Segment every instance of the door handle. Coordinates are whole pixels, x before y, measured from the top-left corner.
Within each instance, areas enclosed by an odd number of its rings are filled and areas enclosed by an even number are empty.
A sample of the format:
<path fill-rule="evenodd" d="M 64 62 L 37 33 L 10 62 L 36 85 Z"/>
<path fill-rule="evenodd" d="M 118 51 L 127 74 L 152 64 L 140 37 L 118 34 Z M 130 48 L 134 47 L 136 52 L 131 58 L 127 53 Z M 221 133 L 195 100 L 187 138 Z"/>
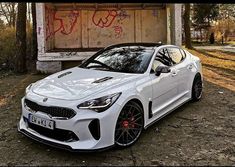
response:
<path fill-rule="evenodd" d="M 173 77 L 177 75 L 177 71 L 175 70 L 173 71 L 171 72 L 173 73 L 171 73 Z"/>
<path fill-rule="evenodd" d="M 188 67 L 188 69 L 192 70 L 191 69 L 193 68 L 193 65 L 191 63 Z"/>

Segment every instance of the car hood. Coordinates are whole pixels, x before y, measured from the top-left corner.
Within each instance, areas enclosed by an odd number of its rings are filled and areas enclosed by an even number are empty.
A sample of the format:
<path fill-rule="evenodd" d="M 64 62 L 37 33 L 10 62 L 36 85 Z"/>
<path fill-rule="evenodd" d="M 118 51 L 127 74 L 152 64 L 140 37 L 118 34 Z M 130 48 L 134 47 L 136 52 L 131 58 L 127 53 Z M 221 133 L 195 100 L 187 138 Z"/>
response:
<path fill-rule="evenodd" d="M 59 72 L 49 76 L 35 83 L 32 87 L 32 91 L 37 94 L 48 97 L 53 98 L 68 100 L 76 100 L 81 99 L 96 93 L 102 91 L 109 89 L 119 84 L 123 84 L 125 82 L 133 81 L 133 79 L 138 78 L 140 74 L 131 74 L 114 72 L 94 70 L 90 69 L 86 69 L 75 67 L 70 69 Z"/>

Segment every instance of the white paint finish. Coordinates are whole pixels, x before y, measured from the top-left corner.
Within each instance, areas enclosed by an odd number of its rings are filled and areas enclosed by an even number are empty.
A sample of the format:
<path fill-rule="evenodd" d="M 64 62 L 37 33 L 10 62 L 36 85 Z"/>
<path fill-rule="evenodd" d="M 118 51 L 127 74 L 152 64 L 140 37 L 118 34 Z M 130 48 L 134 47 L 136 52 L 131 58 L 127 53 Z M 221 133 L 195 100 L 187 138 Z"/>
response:
<path fill-rule="evenodd" d="M 175 24 L 175 45 L 180 46 L 182 45 L 182 15 L 181 13 L 182 9 L 181 11 L 182 5 L 180 4 L 175 4 L 175 18 L 174 16 Z"/>
<path fill-rule="evenodd" d="M 180 46 L 182 45 L 182 18 L 181 11 L 182 5 L 180 4 L 172 4 L 170 5 L 171 9 L 171 15 L 170 13 L 171 17 L 171 43 L 175 45 Z"/>
<path fill-rule="evenodd" d="M 40 56 L 44 56 L 45 50 L 45 32 L 46 34 L 44 25 L 45 21 L 45 14 L 44 3 L 36 3 L 36 16 L 37 24 L 36 22 L 37 28 L 37 34 L 38 50 L 38 54 L 39 58 Z"/>
<path fill-rule="evenodd" d="M 97 52 L 52 52 L 50 53 L 45 53 L 45 56 L 41 57 L 38 57 L 38 60 L 41 61 L 61 61 L 66 60 L 70 61 L 75 60 L 82 60 L 86 59 L 96 53 Z"/>
<path fill-rule="evenodd" d="M 62 66 L 61 62 L 53 61 L 55 62 L 53 62 L 37 61 L 36 66 L 37 70 L 43 73 L 54 73 L 62 70 Z"/>
<path fill-rule="evenodd" d="M 171 44 L 171 15 L 170 8 L 167 4 L 166 8 L 167 20 L 167 30 L 166 28 L 167 32 L 167 44 Z"/>
<path fill-rule="evenodd" d="M 45 40 L 46 48 L 45 46 L 46 51 L 50 50 L 54 48 L 54 20 L 53 22 L 54 18 L 54 14 L 55 10 L 53 7 L 53 4 L 49 3 L 46 3 L 44 6 L 44 12 L 45 10 L 44 14 L 45 20 L 44 24 L 45 30 Z"/>
<path fill-rule="evenodd" d="M 140 23 L 142 23 L 141 18 L 141 10 L 135 10 L 135 42 L 141 42 L 142 41 L 141 34 L 141 28 L 142 24 Z"/>
<path fill-rule="evenodd" d="M 115 87 L 118 85 L 120 85 L 125 82 L 131 82 L 132 80 L 136 80 L 140 78 L 140 75 L 130 74 L 126 74 L 114 72 L 102 71 L 90 69 L 85 69 L 76 67 L 72 68 L 68 69 L 70 70 L 65 70 L 70 72 L 72 73 L 60 78 L 57 76 L 66 72 L 64 71 L 54 75 L 51 75 L 50 77 L 38 82 L 32 89 L 33 92 L 37 94 L 42 96 L 46 96 L 50 98 L 53 98 L 65 100 L 77 100 L 85 98 L 90 95 L 96 93 L 100 92 L 108 88 Z M 100 84 L 94 84 L 93 82 L 101 78 L 106 77 L 106 76 L 113 77 L 113 78 L 105 82 L 101 82 Z"/>
<path fill-rule="evenodd" d="M 64 120 L 60 120 L 53 118 L 49 119 L 55 121 L 56 127 L 72 131 L 77 134 L 80 140 L 75 142 L 63 142 L 46 137 L 34 132 L 27 127 L 22 117 L 19 124 L 19 130 L 24 130 L 42 139 L 56 143 L 63 144 L 69 146 L 73 149 L 97 149 L 112 145 L 114 144 L 114 135 L 117 118 L 123 107 L 128 101 L 135 98 L 140 100 L 144 108 L 145 128 L 155 121 L 159 119 L 184 103 L 190 100 L 191 96 L 193 80 L 197 72 L 201 72 L 201 66 L 200 59 L 186 51 L 187 56 L 186 57 L 187 61 L 182 61 L 180 65 L 182 68 L 186 68 L 185 75 L 189 77 L 184 92 L 178 91 L 178 85 L 174 84 L 178 79 L 172 79 L 172 71 L 167 75 L 162 74 L 159 80 L 154 74 L 150 74 L 150 70 L 155 57 L 153 56 L 147 71 L 142 74 L 118 73 L 119 72 L 102 71 L 91 69 L 83 69 L 76 67 L 59 72 L 49 76 L 35 83 L 29 88 L 27 90 L 26 98 L 44 106 L 54 106 L 70 108 L 74 110 L 77 114 L 72 119 Z M 77 106 L 86 101 L 112 94 L 122 92 L 121 96 L 117 100 L 116 102 L 105 111 L 99 114 L 91 109 L 78 109 Z M 101 131 L 101 139 L 96 141 L 91 135 L 87 127 L 91 120 L 99 118 Z M 159 103 L 155 107 L 153 111 L 154 114 L 152 118 L 148 118 L 149 111 L 148 107 L 149 103 L 149 99 L 154 100 L 153 104 Z M 112 79 L 99 83 L 91 83 L 95 80 L 108 76 L 114 77 Z M 22 116 L 27 118 L 29 113 L 29 112 L 24 106 L 24 97 L 22 100 Z M 164 47 L 172 47 L 172 45 L 164 45 L 159 47 L 155 48 L 155 53 L 160 49 Z M 60 78 L 58 76 L 69 71 L 73 72 Z M 193 64 L 193 68 L 189 69 L 186 62 Z M 171 90 L 177 90 L 177 94 L 175 96 L 175 92 L 171 92 Z M 47 101 L 43 102 L 44 97 L 48 97 Z M 44 114 L 45 118 L 50 116 Z M 163 82 L 162 78 L 167 79 Z M 53 63 L 49 66 L 52 67 Z"/>
<path fill-rule="evenodd" d="M 89 44 L 89 38 L 88 34 L 89 30 L 88 23 L 88 12 L 87 10 L 83 10 L 81 11 L 82 29 L 81 27 L 82 31 L 82 35 L 81 33 L 82 39 L 82 48 L 88 48 Z"/>

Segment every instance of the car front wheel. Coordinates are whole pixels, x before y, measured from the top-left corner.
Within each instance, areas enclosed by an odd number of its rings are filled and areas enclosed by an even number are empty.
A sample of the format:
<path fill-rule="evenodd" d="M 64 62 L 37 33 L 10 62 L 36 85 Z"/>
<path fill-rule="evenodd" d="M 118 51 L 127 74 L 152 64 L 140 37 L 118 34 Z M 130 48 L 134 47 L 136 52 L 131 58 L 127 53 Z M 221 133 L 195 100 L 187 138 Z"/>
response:
<path fill-rule="evenodd" d="M 120 113 L 116 124 L 115 133 L 115 144 L 118 146 L 123 147 L 127 147 L 131 145 L 136 142 L 140 135 L 143 129 L 144 121 L 143 111 L 139 104 L 133 101 L 130 101 L 125 105 Z"/>

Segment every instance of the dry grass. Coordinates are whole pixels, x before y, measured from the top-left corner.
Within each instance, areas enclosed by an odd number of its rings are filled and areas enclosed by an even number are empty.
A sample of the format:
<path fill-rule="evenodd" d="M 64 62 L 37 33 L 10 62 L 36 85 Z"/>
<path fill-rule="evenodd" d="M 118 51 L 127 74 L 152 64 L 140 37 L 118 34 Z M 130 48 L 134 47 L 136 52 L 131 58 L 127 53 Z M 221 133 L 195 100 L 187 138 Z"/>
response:
<path fill-rule="evenodd" d="M 233 70 L 235 73 L 235 63 L 232 59 L 230 55 L 226 53 L 224 53 L 224 56 L 227 56 L 225 57 L 231 60 L 225 60 L 217 58 L 216 58 L 216 54 L 217 56 L 219 55 L 213 52 L 212 53 L 215 57 L 211 57 L 196 50 L 189 50 L 191 49 L 187 50 L 194 55 L 199 56 L 201 60 L 204 65 L 206 65 L 213 66 L 218 68 L 222 68 L 226 70 Z"/>
<path fill-rule="evenodd" d="M 235 92 L 235 54 L 233 53 L 218 51 L 197 50 L 192 50 L 188 49 L 189 52 L 197 56 L 201 59 L 203 67 L 203 72 L 204 78 L 205 80 L 213 83 L 220 86 L 231 90 Z"/>
<path fill-rule="evenodd" d="M 229 59 L 231 61 L 235 61 L 235 53 L 231 53 L 227 52 L 227 53 L 221 51 L 215 50 L 217 51 L 204 51 L 207 53 L 212 55 L 217 58 L 222 59 Z"/>

